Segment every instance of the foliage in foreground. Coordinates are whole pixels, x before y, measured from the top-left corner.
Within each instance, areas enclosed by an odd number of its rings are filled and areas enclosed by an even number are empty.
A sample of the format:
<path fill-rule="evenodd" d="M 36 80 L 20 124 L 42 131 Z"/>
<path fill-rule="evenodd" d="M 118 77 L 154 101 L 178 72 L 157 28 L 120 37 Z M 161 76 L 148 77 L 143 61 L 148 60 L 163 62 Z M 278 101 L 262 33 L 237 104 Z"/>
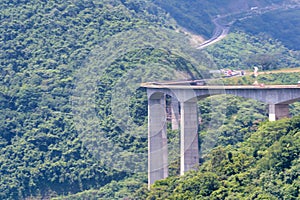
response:
<path fill-rule="evenodd" d="M 140 190 L 136 195 L 135 199 L 146 199 L 150 200 L 159 199 L 252 199 L 298 199 L 300 195 L 300 116 L 289 119 L 285 119 L 275 122 L 268 122 L 261 124 L 256 132 L 251 135 L 248 139 L 234 147 L 233 146 L 219 147 L 213 150 L 208 154 L 209 160 L 202 164 L 198 171 L 189 172 L 185 176 L 179 177 L 170 177 L 164 180 L 158 181 L 153 185 L 150 192 L 146 192 L 146 190 Z"/>

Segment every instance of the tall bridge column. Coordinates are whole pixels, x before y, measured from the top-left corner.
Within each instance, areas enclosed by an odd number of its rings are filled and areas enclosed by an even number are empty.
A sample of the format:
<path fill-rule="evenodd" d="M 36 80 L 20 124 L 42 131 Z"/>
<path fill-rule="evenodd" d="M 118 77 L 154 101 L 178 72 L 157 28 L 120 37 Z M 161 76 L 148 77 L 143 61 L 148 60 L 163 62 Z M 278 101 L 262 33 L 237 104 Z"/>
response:
<path fill-rule="evenodd" d="M 178 130 L 179 128 L 179 104 L 178 100 L 174 97 L 172 97 L 171 100 L 171 116 L 172 116 L 171 118 L 172 130 Z"/>
<path fill-rule="evenodd" d="M 181 163 L 180 174 L 181 175 L 185 174 L 183 173 L 192 169 L 196 169 L 199 163 L 198 130 L 197 104 L 197 100 L 189 100 L 191 101 L 181 102 L 181 108 L 180 106 L 181 111 L 180 134 L 181 135 L 180 142 L 180 159 Z"/>
<path fill-rule="evenodd" d="M 148 99 L 148 188 L 152 184 L 157 180 L 165 179 L 168 175 L 168 155 L 167 140 L 166 129 L 167 131 L 166 122 L 166 100 L 164 94 L 156 94 Z"/>
<path fill-rule="evenodd" d="M 269 104 L 269 121 L 275 121 L 285 117 L 289 117 L 289 104 Z"/>

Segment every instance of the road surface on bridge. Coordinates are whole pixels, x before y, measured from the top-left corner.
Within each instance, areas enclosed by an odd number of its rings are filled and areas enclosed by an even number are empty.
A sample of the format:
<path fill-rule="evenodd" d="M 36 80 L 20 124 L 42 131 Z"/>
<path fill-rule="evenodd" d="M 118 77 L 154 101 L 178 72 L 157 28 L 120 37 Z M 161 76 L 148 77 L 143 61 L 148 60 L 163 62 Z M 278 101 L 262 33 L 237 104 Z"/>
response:
<path fill-rule="evenodd" d="M 181 84 L 178 84 L 181 82 L 164 82 L 160 83 L 158 82 L 142 83 L 141 86 L 147 88 L 157 88 L 180 89 L 219 89 L 217 90 L 224 89 L 226 90 L 231 89 L 278 89 L 287 89 L 296 88 L 300 89 L 300 85 L 266 85 L 262 84 L 256 85 L 189 85 L 188 81 L 186 81 Z"/>

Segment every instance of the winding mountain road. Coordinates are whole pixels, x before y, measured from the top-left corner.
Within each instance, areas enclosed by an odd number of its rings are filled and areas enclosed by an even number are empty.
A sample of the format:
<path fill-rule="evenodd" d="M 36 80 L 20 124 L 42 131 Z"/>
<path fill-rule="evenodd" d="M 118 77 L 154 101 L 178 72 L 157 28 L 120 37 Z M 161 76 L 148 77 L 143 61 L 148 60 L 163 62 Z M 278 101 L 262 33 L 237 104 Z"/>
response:
<path fill-rule="evenodd" d="M 232 13 L 224 15 L 218 15 L 211 21 L 215 24 L 215 29 L 212 37 L 209 39 L 205 41 L 197 47 L 195 48 L 198 49 L 202 49 L 215 43 L 221 40 L 226 37 L 229 32 L 231 26 L 238 20 L 243 20 L 269 12 L 277 10 L 288 10 L 293 9 L 300 8 L 300 1 L 299 3 L 297 2 L 296 4 L 292 4 L 274 5 L 261 8 L 255 7 L 250 8 L 249 10 L 237 12 Z M 226 18 L 229 18 L 230 20 L 231 21 L 227 22 Z"/>
<path fill-rule="evenodd" d="M 221 40 L 222 39 L 229 33 L 230 27 L 228 26 L 222 25 L 217 21 L 221 18 L 216 18 L 212 20 L 215 25 L 215 28 L 213 36 L 208 40 L 207 40 L 201 44 L 201 45 L 196 48 L 198 49 L 202 49 Z"/>

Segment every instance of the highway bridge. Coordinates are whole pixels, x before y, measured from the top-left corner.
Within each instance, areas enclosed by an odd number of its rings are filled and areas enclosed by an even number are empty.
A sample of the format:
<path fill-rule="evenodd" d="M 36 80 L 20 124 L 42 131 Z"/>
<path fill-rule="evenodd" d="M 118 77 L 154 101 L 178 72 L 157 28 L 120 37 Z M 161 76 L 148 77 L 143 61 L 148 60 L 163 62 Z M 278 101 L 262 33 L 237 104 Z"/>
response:
<path fill-rule="evenodd" d="M 228 94 L 246 98 L 251 98 L 269 105 L 269 120 L 274 121 L 285 117 L 289 117 L 289 104 L 294 102 L 300 100 L 300 85 L 294 85 L 233 85 L 229 86 L 219 85 L 205 85 L 205 82 L 200 80 L 196 81 L 157 82 L 144 83 L 140 86 L 147 88 L 148 102 L 148 182 L 149 188 L 156 180 L 165 179 L 168 175 L 168 160 L 166 114 L 166 95 L 171 96 L 174 114 L 178 116 L 180 108 L 180 120 L 180 159 L 181 164 L 180 174 L 182 175 L 187 171 L 194 169 L 198 166 L 199 162 L 198 135 L 198 124 L 197 101 L 212 95 Z"/>

